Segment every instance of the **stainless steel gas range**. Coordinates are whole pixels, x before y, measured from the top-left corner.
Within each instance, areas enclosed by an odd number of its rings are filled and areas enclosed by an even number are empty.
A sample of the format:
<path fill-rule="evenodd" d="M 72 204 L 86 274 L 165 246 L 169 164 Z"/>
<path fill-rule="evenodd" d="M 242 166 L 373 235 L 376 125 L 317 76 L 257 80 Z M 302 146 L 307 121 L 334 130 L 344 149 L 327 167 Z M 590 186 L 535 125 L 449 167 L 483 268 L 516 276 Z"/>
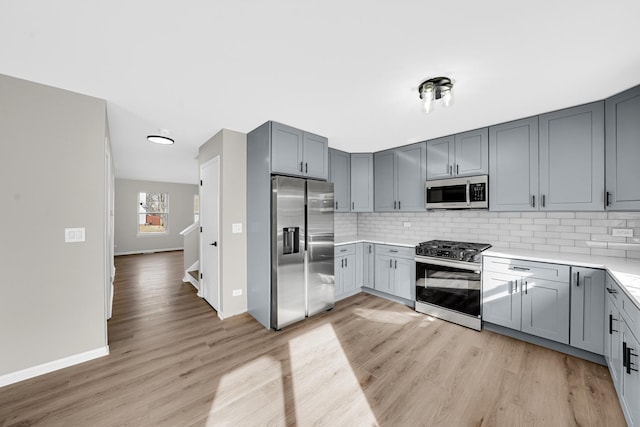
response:
<path fill-rule="evenodd" d="M 416 271 L 416 311 L 436 317 L 477 330 L 481 330 L 481 252 L 492 246 L 488 244 L 435 240 L 420 243 L 415 249 Z"/>

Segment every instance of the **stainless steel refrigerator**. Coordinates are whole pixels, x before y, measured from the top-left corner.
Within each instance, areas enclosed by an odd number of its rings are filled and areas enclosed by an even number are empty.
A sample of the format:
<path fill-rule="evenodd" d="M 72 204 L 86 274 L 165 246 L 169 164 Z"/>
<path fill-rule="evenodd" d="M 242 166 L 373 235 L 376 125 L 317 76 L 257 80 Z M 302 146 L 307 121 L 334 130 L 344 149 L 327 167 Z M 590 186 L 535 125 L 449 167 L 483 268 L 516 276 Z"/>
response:
<path fill-rule="evenodd" d="M 271 184 L 271 328 L 279 329 L 312 315 L 333 308 L 335 301 L 334 262 L 334 202 L 333 183 L 282 176 L 272 176 Z"/>

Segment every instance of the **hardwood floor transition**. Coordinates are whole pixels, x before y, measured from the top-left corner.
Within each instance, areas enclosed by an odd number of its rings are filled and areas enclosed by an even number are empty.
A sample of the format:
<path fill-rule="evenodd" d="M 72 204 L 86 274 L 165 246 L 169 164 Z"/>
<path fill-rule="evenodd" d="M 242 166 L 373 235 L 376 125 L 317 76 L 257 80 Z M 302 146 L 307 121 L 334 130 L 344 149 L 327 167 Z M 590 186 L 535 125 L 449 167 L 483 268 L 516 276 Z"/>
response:
<path fill-rule="evenodd" d="M 197 296 L 193 286 L 182 282 L 182 252 L 118 257 L 113 317 L 108 323 L 110 356 L 0 388 L 0 426 L 187 426 L 224 425 L 232 426 L 293 425 L 368 426 L 626 426 L 607 368 L 589 362 L 487 331 L 477 332 L 414 312 L 408 307 L 363 293 L 337 303 L 335 308 L 278 332 L 267 330 L 246 314 L 221 321 L 211 307 Z"/>

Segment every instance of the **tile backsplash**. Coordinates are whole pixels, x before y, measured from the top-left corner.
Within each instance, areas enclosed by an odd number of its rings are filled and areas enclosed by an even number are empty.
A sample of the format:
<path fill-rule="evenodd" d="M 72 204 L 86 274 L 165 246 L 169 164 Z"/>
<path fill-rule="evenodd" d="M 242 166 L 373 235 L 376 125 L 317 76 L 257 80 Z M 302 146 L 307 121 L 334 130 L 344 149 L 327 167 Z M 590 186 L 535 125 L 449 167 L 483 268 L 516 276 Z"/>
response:
<path fill-rule="evenodd" d="M 413 213 L 340 213 L 335 215 L 335 227 L 336 241 L 358 239 L 415 244 L 424 240 L 440 239 L 491 243 L 495 247 L 623 257 L 640 259 L 640 212 L 493 212 L 478 210 L 450 210 Z M 612 228 L 633 228 L 633 237 L 613 237 Z"/>

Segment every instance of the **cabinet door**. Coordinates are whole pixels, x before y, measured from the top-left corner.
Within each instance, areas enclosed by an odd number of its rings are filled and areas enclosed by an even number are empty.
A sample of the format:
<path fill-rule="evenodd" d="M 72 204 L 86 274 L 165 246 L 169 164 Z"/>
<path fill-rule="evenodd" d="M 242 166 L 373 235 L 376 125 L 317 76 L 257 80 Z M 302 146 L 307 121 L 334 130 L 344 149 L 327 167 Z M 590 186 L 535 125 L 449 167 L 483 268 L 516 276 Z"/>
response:
<path fill-rule="evenodd" d="M 605 271 L 596 269 L 572 267 L 571 290 L 571 316 L 570 345 L 598 354 L 602 355 L 604 351 L 604 324 L 602 320 L 604 311 L 605 285 Z"/>
<path fill-rule="evenodd" d="M 351 211 L 356 212 L 373 212 L 374 206 L 374 162 L 372 153 L 359 153 L 357 154 L 351 154 L 351 189 L 350 193 L 351 201 Z"/>
<path fill-rule="evenodd" d="M 308 177 L 317 178 L 327 180 L 328 178 L 328 139 L 324 137 L 312 134 L 307 132 L 303 132 L 303 149 L 304 171 L 304 175 Z"/>
<path fill-rule="evenodd" d="M 454 156 L 455 160 L 453 170 L 455 175 L 460 176 L 464 176 L 488 174 L 488 158 L 489 154 L 488 143 L 488 129 L 484 128 L 455 135 Z"/>
<path fill-rule="evenodd" d="M 490 211 L 533 211 L 538 210 L 539 201 L 534 199 L 538 193 L 538 118 L 534 117 L 495 126 L 489 127 L 489 148 L 490 158 L 489 167 L 491 179 L 489 193 Z"/>
<path fill-rule="evenodd" d="M 605 101 L 606 117 L 606 182 L 609 202 L 608 210 L 640 210 L 640 186 L 636 183 L 640 182 L 640 170 L 638 166 L 640 159 L 640 85 L 610 98 Z"/>
<path fill-rule="evenodd" d="M 329 149 L 330 162 L 329 163 L 329 181 L 334 182 L 334 210 L 337 212 L 350 212 L 350 157 L 349 153 L 333 149 Z"/>
<path fill-rule="evenodd" d="M 485 271 L 482 277 L 482 320 L 513 329 L 517 330 L 521 330 L 521 301 L 519 285 L 520 280 L 519 276 Z"/>
<path fill-rule="evenodd" d="M 395 198 L 394 185 L 394 152 L 390 150 L 381 152 L 374 154 L 374 188 L 375 196 L 374 201 L 375 211 L 379 212 L 386 211 L 394 211 L 397 207 L 397 203 Z"/>
<path fill-rule="evenodd" d="M 363 286 L 370 288 L 374 288 L 374 272 L 375 268 L 374 247 L 373 243 L 364 243 L 363 248 L 363 264 L 362 268 L 363 274 Z"/>
<path fill-rule="evenodd" d="M 602 101 L 541 115 L 539 119 L 539 156 L 540 210 L 604 211 L 604 103 Z"/>
<path fill-rule="evenodd" d="M 556 282 L 532 278 L 521 279 L 522 315 L 522 331 L 531 334 L 569 345 L 569 328 L 570 292 L 569 283 Z"/>
<path fill-rule="evenodd" d="M 622 373 L 622 339 L 621 328 L 624 324 L 621 320 L 620 315 L 611 296 L 607 296 L 605 302 L 605 318 L 604 327 L 605 331 L 604 348 L 604 356 L 609 368 L 614 385 L 619 394 L 620 380 Z"/>
<path fill-rule="evenodd" d="M 339 257 L 335 257 L 334 267 L 335 283 L 335 295 L 338 296 L 342 295 L 344 293 L 343 288 L 343 277 L 344 261 L 345 257 L 341 256 Z"/>
<path fill-rule="evenodd" d="M 622 397 L 621 401 L 624 411 L 627 415 L 630 426 L 636 426 L 640 425 L 640 382 L 639 361 L 640 347 L 636 339 L 626 323 L 622 322 L 622 334 L 623 350 L 626 344 L 627 351 L 626 360 L 628 367 L 624 368 L 621 374 L 621 385 Z"/>
<path fill-rule="evenodd" d="M 393 293 L 393 285 L 391 277 L 392 265 L 393 259 L 387 256 L 380 255 L 376 255 L 375 260 L 375 276 L 374 289 L 383 292 L 391 294 Z"/>
<path fill-rule="evenodd" d="M 454 151 L 454 136 L 449 136 L 428 141 L 426 141 L 426 175 L 428 180 L 447 178 L 451 177 L 453 175 Z"/>
<path fill-rule="evenodd" d="M 272 122 L 271 151 L 271 168 L 272 172 L 301 176 L 303 175 L 303 131 L 276 122 Z"/>
<path fill-rule="evenodd" d="M 353 253 L 344 257 L 344 267 L 342 271 L 343 275 L 342 280 L 342 289 L 343 293 L 352 293 L 356 288 L 356 255 Z"/>
<path fill-rule="evenodd" d="M 395 150 L 395 181 L 396 197 L 398 210 L 403 211 L 425 211 L 425 192 L 426 170 L 426 143 L 423 142 L 400 148 Z"/>
<path fill-rule="evenodd" d="M 393 261 L 394 265 L 393 269 L 394 281 L 394 289 L 393 294 L 399 297 L 409 300 L 414 300 L 413 296 L 416 283 L 415 278 L 415 261 L 401 258 L 395 258 Z"/>

